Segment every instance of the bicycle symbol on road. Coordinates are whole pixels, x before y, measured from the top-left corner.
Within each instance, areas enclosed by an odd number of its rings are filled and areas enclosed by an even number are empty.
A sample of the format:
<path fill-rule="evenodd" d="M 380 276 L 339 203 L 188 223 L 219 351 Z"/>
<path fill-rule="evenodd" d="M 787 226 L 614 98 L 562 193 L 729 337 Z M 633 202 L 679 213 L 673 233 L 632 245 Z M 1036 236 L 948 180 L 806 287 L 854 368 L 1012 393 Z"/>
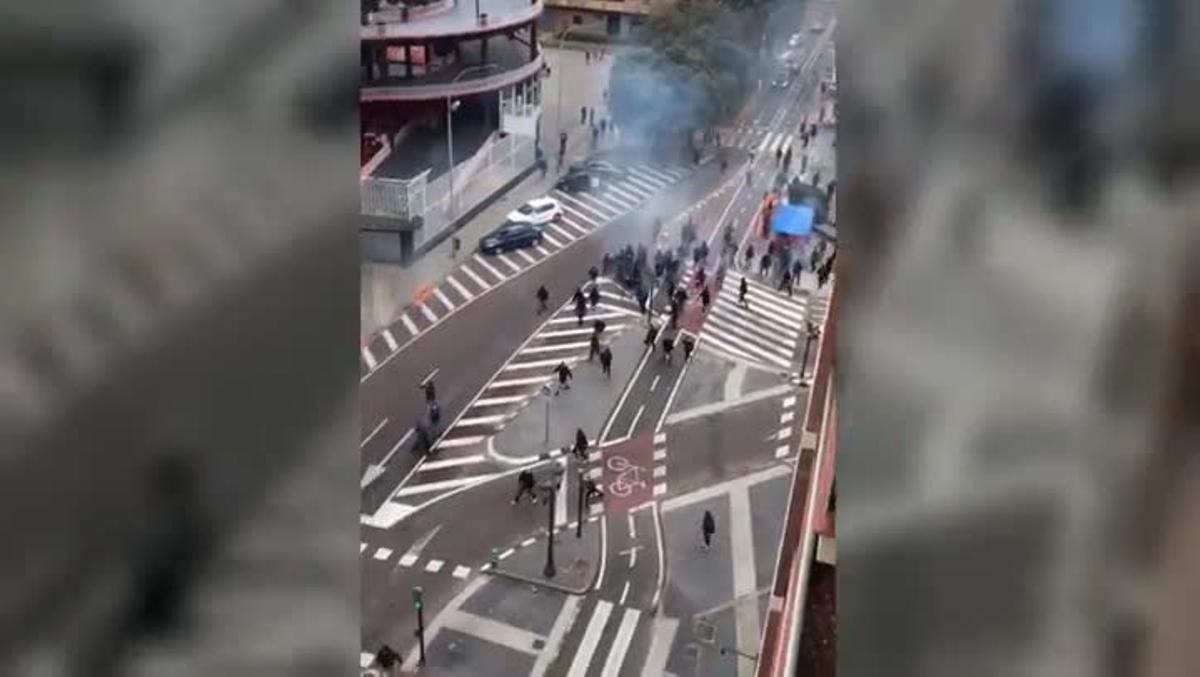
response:
<path fill-rule="evenodd" d="M 628 497 L 635 489 L 647 487 L 647 483 L 641 478 L 646 468 L 630 463 L 624 456 L 614 455 L 607 460 L 606 464 L 609 470 L 618 474 L 616 479 L 609 486 L 609 491 L 615 496 L 621 498 Z"/>

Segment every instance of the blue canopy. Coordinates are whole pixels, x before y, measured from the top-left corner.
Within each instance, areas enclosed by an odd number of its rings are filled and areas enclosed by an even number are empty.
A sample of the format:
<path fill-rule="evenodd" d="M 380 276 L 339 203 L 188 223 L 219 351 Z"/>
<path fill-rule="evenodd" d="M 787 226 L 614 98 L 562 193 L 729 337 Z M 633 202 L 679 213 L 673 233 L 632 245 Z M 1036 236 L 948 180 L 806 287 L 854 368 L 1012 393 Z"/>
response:
<path fill-rule="evenodd" d="M 775 234 L 794 236 L 807 236 L 811 234 L 814 223 L 814 211 L 812 207 L 804 204 L 795 205 L 781 204 L 776 207 L 771 224 L 771 230 Z"/>

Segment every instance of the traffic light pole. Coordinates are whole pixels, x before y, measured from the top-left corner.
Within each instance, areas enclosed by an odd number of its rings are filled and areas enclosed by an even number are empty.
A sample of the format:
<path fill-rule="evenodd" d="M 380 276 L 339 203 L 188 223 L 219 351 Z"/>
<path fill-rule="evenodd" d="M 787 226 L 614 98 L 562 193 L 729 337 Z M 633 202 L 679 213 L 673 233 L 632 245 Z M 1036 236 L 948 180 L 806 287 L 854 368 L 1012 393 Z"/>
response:
<path fill-rule="evenodd" d="M 417 628 L 415 633 L 418 639 L 419 647 L 419 657 L 418 666 L 424 666 L 426 662 L 425 640 L 423 614 L 423 602 L 422 598 L 423 590 L 421 586 L 414 586 L 413 591 L 414 604 L 417 614 Z"/>

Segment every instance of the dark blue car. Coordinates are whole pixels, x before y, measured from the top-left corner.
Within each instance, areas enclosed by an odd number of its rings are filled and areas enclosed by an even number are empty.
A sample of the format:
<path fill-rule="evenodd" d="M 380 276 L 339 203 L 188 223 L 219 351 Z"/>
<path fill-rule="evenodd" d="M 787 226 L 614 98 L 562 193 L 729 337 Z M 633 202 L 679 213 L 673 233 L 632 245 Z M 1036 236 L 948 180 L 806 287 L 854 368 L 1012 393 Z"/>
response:
<path fill-rule="evenodd" d="M 533 246 L 542 242 L 543 234 L 541 227 L 532 224 L 507 222 L 482 237 L 479 243 L 479 251 L 484 254 L 494 254 L 515 249 Z"/>

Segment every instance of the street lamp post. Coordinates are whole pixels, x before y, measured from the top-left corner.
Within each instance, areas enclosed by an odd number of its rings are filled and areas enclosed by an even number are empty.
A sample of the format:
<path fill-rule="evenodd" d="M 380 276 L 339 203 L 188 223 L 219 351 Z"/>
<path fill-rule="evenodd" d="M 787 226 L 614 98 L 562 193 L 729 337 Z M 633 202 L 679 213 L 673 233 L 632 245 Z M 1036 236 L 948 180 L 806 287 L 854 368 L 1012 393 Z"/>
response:
<path fill-rule="evenodd" d="M 582 465 L 577 465 L 577 486 L 578 490 L 577 505 L 577 517 L 576 538 L 582 538 L 582 529 L 584 521 L 585 499 L 584 483 L 585 475 Z"/>
<path fill-rule="evenodd" d="M 457 203 L 454 191 L 454 173 L 453 150 L 452 121 L 452 113 L 456 102 L 452 101 L 452 94 L 448 94 L 446 98 L 446 112 L 449 172 L 448 177 L 448 206 L 452 222 L 457 213 Z M 450 82 L 451 86 L 468 73 L 498 68 L 497 64 L 481 64 L 466 68 L 455 76 Z"/>
<path fill-rule="evenodd" d="M 554 526 L 556 498 L 557 494 L 555 485 L 552 480 L 548 485 L 548 502 L 547 545 L 547 558 L 543 573 L 546 578 L 552 578 L 556 576 L 556 569 L 554 559 Z"/>

